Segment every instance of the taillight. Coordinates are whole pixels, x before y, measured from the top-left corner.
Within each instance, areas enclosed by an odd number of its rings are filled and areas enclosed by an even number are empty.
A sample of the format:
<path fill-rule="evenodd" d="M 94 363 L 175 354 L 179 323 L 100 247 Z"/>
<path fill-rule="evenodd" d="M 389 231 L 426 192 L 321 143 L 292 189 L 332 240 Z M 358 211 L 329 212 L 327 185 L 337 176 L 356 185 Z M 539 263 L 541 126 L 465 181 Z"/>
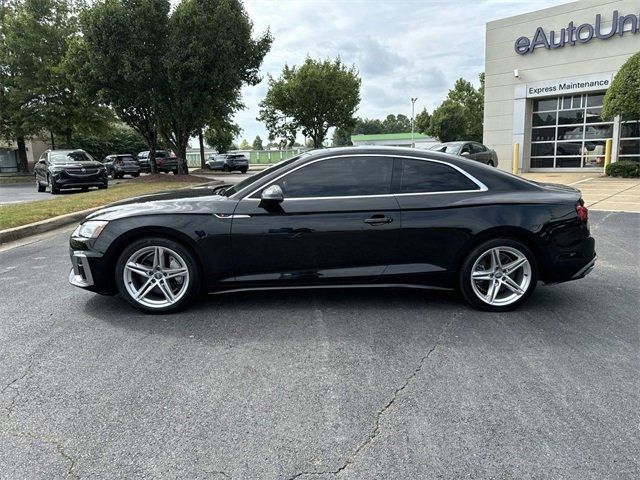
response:
<path fill-rule="evenodd" d="M 576 211 L 578 215 L 578 216 L 583 223 L 587 223 L 588 221 L 589 214 L 588 213 L 588 209 L 584 206 L 584 202 L 582 198 L 581 198 L 576 206 Z"/>

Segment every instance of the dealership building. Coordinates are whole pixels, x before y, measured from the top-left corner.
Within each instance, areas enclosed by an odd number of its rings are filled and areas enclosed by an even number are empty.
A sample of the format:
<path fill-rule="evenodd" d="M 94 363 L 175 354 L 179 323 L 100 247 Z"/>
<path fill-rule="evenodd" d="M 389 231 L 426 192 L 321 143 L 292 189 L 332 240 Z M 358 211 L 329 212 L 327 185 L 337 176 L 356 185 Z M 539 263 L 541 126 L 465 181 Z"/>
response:
<path fill-rule="evenodd" d="M 627 159 L 640 162 L 640 118 L 618 118 L 606 121 L 600 117 L 604 96 L 618 70 L 630 56 L 640 51 L 640 0 L 621 0 L 613 1 L 583 0 L 490 22 L 486 26 L 484 143 L 498 152 L 501 168 L 511 170 L 516 143 L 519 171 L 601 171 L 604 161 L 606 139 L 612 139 L 612 162 Z"/>

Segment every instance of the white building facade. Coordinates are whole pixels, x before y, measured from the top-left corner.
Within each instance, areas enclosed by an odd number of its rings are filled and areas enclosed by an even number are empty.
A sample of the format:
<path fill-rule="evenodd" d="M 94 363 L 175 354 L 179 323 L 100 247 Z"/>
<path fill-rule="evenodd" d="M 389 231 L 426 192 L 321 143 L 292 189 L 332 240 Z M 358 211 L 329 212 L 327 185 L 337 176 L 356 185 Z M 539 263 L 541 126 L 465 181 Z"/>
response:
<path fill-rule="evenodd" d="M 486 27 L 484 143 L 498 153 L 501 168 L 511 171 L 515 143 L 518 147 L 519 171 L 602 171 L 606 139 L 613 139 L 612 162 L 622 159 L 640 162 L 640 118 L 618 118 L 605 122 L 600 116 L 604 96 L 618 70 L 630 56 L 640 51 L 640 0 L 582 0 L 550 8 L 491 22 Z"/>

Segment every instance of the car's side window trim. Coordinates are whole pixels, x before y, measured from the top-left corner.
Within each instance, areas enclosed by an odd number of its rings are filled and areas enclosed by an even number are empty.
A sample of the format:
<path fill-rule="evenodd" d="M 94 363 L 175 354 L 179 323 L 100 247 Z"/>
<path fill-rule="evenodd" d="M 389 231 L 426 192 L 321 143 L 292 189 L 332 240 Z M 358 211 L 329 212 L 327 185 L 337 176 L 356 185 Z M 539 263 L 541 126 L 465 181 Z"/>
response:
<path fill-rule="evenodd" d="M 444 161 L 406 155 L 370 154 L 348 154 L 326 157 L 310 161 L 285 172 L 257 188 L 241 198 L 240 201 L 246 200 L 259 202 L 261 198 L 251 198 L 252 196 L 276 182 L 285 176 L 295 171 L 317 162 L 333 159 L 351 157 L 357 156 L 362 157 L 387 157 L 391 162 L 395 159 L 408 159 L 419 160 L 442 164 L 450 167 L 459 172 L 465 176 L 479 187 L 475 190 L 461 190 L 449 191 L 427 192 L 405 193 L 394 193 L 393 190 L 388 194 L 340 196 L 310 197 L 286 197 L 286 201 L 342 199 L 355 198 L 376 198 L 411 195 L 429 195 L 455 193 L 466 193 L 483 192 L 488 190 L 487 186 L 479 180 L 467 172 L 453 164 Z"/>

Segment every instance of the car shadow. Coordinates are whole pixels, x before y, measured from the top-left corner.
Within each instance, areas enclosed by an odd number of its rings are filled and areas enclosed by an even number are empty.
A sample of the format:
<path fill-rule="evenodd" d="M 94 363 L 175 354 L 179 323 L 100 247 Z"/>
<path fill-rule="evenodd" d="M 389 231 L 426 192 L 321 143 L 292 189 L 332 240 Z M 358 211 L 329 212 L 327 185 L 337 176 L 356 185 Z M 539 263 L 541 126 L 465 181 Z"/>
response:
<path fill-rule="evenodd" d="M 494 329 L 509 324 L 527 324 L 522 328 L 553 329 L 556 322 L 553 312 L 569 310 L 565 296 L 550 289 L 539 289 L 527 303 L 514 312 L 502 313 L 481 312 L 468 306 L 456 292 L 397 288 L 336 289 L 249 291 L 209 295 L 201 297 L 185 311 L 172 314 L 146 314 L 136 310 L 120 297 L 92 296 L 83 306 L 86 316 L 116 328 L 145 333 L 181 337 L 192 335 L 218 343 L 229 339 L 251 341 L 294 334 L 308 336 L 318 335 L 317 328 L 311 328 L 312 324 L 322 324 L 324 333 L 339 336 L 346 330 L 359 329 L 366 331 L 373 329 L 436 332 L 455 319 L 462 325 L 478 325 L 490 323 Z"/>

